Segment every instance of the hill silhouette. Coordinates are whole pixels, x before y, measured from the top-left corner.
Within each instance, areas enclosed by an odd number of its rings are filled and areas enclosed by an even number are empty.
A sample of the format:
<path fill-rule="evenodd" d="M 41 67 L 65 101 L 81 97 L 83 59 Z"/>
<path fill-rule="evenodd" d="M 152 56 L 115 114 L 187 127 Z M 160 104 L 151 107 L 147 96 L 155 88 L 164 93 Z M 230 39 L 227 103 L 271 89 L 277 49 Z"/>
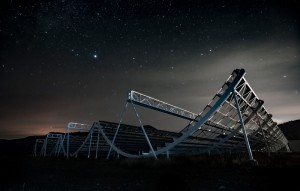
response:
<path fill-rule="evenodd" d="M 300 119 L 298 120 L 291 121 L 284 123 L 278 125 L 279 127 L 282 131 L 288 140 L 300 140 Z"/>
<path fill-rule="evenodd" d="M 42 139 L 46 137 L 44 136 L 31 136 L 27 137 L 18 139 L 14 139 L 10 140 L 0 139 L 0 155 L 5 156 L 26 155 L 31 155 L 33 152 L 34 145 L 36 141 L 36 139 Z"/>

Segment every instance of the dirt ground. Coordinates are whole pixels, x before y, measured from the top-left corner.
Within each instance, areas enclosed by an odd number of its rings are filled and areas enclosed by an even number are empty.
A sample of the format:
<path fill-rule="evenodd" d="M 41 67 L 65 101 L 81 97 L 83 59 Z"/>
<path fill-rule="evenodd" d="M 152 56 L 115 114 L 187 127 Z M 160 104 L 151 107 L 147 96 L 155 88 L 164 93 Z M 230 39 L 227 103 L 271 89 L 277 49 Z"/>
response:
<path fill-rule="evenodd" d="M 33 191 L 54 191 L 69 190 L 69 191 L 84 190 L 180 190 L 278 190 L 282 189 L 287 190 L 298 187 L 298 177 L 300 166 L 300 153 L 286 153 L 282 154 L 274 154 L 270 157 L 263 154 L 256 154 L 254 155 L 260 165 L 256 165 L 251 164 L 244 155 L 228 156 L 223 155 L 210 157 L 206 156 L 176 158 L 155 160 L 151 159 L 141 159 L 137 160 L 127 159 L 112 160 L 98 159 L 80 159 L 50 158 L 36 158 L 29 156 L 1 156 L 0 161 L 2 176 L 0 180 L 0 190 Z"/>

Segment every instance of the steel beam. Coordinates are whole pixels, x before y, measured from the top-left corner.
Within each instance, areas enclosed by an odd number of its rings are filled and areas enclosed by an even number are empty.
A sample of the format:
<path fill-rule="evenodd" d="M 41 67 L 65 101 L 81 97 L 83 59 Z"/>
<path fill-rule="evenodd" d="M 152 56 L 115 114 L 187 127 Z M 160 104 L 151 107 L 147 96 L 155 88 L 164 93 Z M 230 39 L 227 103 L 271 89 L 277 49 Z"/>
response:
<path fill-rule="evenodd" d="M 246 145 L 250 161 L 251 160 L 253 160 L 253 157 L 251 149 L 248 138 L 246 130 L 244 123 L 244 120 L 243 120 L 240 108 L 237 98 L 235 91 L 233 91 L 233 94 L 237 109 L 240 121 L 240 125 L 241 124 L 244 135 Z"/>
<path fill-rule="evenodd" d="M 193 120 L 199 115 L 194 113 L 178 107 L 162 101 L 151 97 L 140 93 L 135 91 L 130 91 L 128 95 L 128 101 L 135 104 L 155 110 L 162 112 L 179 117 L 185 119 L 189 120 Z"/>

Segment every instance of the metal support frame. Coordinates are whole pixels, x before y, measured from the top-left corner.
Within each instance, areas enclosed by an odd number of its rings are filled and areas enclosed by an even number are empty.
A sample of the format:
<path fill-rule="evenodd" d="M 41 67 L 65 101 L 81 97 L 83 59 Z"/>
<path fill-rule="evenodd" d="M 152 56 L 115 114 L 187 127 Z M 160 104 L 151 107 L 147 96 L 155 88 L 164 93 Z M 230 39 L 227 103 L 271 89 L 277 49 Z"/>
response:
<path fill-rule="evenodd" d="M 96 151 L 96 155 L 95 157 L 97 160 L 98 156 L 99 142 L 100 138 L 99 135 L 100 137 L 100 132 L 98 127 L 97 140 Z"/>
<path fill-rule="evenodd" d="M 112 146 L 113 144 L 114 145 L 115 140 L 121 124 L 123 120 L 123 116 L 128 106 L 128 102 L 126 100 L 126 103 L 121 114 L 120 118 L 119 123 L 114 136 L 112 142 L 112 145 L 111 145 L 110 144 L 110 148 L 109 150 L 106 158 L 109 159 L 110 154 L 112 149 Z"/>
<path fill-rule="evenodd" d="M 67 156 L 64 146 L 64 142 L 67 135 L 66 134 L 65 132 L 63 136 L 61 139 L 57 153 L 57 155 L 58 157 L 61 152 L 61 149 L 63 151 L 63 155 L 66 156 Z"/>
<path fill-rule="evenodd" d="M 56 133 L 50 133 L 52 132 L 48 133 L 45 139 L 44 138 L 44 143 L 41 150 L 41 155 L 46 156 L 51 155 L 49 156 L 53 155 L 57 157 L 59 154 L 62 142 L 62 135 L 64 134 Z M 52 148 L 50 148 L 51 150 L 47 154 L 48 150 L 49 140 L 52 140 L 52 141 L 50 141 Z M 56 141 L 53 147 L 53 139 L 54 140 L 56 140 Z"/>
<path fill-rule="evenodd" d="M 229 85 L 228 87 L 223 93 L 219 100 L 212 106 L 208 112 L 203 115 L 201 119 L 193 126 L 188 129 L 181 137 L 175 139 L 174 142 L 163 148 L 156 152 L 158 153 L 155 154 L 160 154 L 164 152 L 173 148 L 180 143 L 185 140 L 196 131 L 201 128 L 201 127 L 217 110 L 225 101 L 230 95 L 240 81 L 243 77 L 245 75 L 245 71 L 243 70 L 239 70 L 236 77 L 233 80 Z"/>
<path fill-rule="evenodd" d="M 131 101 L 132 106 L 137 117 L 141 127 L 144 135 L 150 148 L 151 152 L 152 152 L 155 159 L 157 159 L 157 157 L 150 141 L 145 130 L 140 118 L 135 107 L 133 103 Z"/>
<path fill-rule="evenodd" d="M 154 98 L 135 91 L 130 91 L 128 95 L 128 101 L 134 104 L 138 105 L 151 109 L 155 110 L 172 115 L 185 119 L 189 120 L 193 120 L 199 115 L 197 114 L 178 107 L 162 101 Z"/>
<path fill-rule="evenodd" d="M 90 132 L 90 138 L 89 147 L 88 154 L 88 158 L 90 158 L 91 146 L 93 137 L 93 133 L 94 129 L 93 127 Z"/>
<path fill-rule="evenodd" d="M 34 154 L 33 152 L 34 156 L 41 156 L 42 154 L 43 147 L 44 145 L 45 139 L 37 139 L 34 146 Z M 40 143 L 42 145 L 40 149 L 39 150 L 39 152 L 37 152 L 37 150 L 38 148 L 37 148 Z"/>
<path fill-rule="evenodd" d="M 235 89 L 238 84 L 243 78 L 244 74 L 245 76 L 245 72 L 242 68 L 241 70 L 235 70 L 231 76 L 230 76 L 226 82 L 227 88 L 223 90 L 225 91 L 220 92 L 221 90 L 219 92 L 220 97 L 210 108 L 199 120 L 179 137 L 175 138 L 173 142 L 166 145 L 165 147 L 161 148 L 154 152 L 148 154 L 150 155 L 147 156 L 152 156 L 162 154 L 167 152 L 165 151 L 169 151 L 179 144 L 184 141 L 195 132 L 200 129 L 201 129 L 201 127 L 205 122 L 211 118 L 211 117 L 226 100 L 231 94 Z M 101 133 L 104 138 L 109 145 L 118 153 L 122 155 L 127 157 L 138 158 L 139 156 L 124 152 L 112 144 L 110 140 L 108 139 L 103 130 L 101 130 Z"/>
<path fill-rule="evenodd" d="M 112 149 L 119 155 L 120 154 L 126 157 L 136 158 L 141 157 L 153 157 L 156 159 L 159 154 L 166 155 L 168 159 L 170 154 L 183 153 L 185 148 L 190 154 L 207 152 L 210 156 L 211 149 L 215 149 L 219 152 L 226 152 L 231 149 L 241 149 L 239 143 L 245 142 L 250 160 L 254 160 L 252 153 L 251 146 L 255 149 L 262 149 L 264 144 L 268 140 L 270 148 L 266 144 L 266 149 L 271 149 L 278 150 L 287 145 L 286 139 L 277 126 L 271 119 L 269 120 L 270 115 L 263 106 L 263 101 L 259 99 L 244 77 L 245 73 L 244 69 L 236 69 L 230 76 L 218 92 L 200 114 L 196 114 L 175 106 L 140 93 L 133 91 L 129 93 L 118 124 L 114 123 L 110 128 L 106 123 L 96 122 L 93 124 L 92 128 L 88 129 L 83 124 L 69 123 L 67 132 L 60 144 L 57 144 L 56 153 L 60 152 L 60 148 L 64 149 L 63 142 L 66 136 L 67 140 L 67 152 L 64 152 L 67 157 L 76 156 L 81 149 L 88 152 L 88 158 L 96 146 L 96 153 L 95 158 L 98 158 L 99 140 L 101 135 L 109 147 L 106 159 L 110 157 Z M 150 131 L 143 126 L 142 121 L 135 105 L 139 105 L 148 108 L 165 113 L 191 121 L 188 126 L 178 133 L 169 134 L 165 137 L 160 132 L 158 138 L 153 138 L 158 130 L 154 129 Z M 129 104 L 131 104 L 138 121 L 139 125 L 138 129 L 124 128 L 122 124 L 124 115 Z M 70 129 L 79 129 L 85 130 L 89 130 L 88 136 L 78 138 L 74 139 L 76 144 L 71 143 Z M 143 144 L 143 148 L 149 148 L 149 152 L 145 155 L 137 154 L 130 154 L 135 152 L 133 148 L 140 148 L 139 141 Z M 125 148 L 126 152 L 119 147 L 123 143 L 129 147 Z M 82 138 L 86 138 L 78 149 L 77 144 L 82 142 Z M 265 141 L 264 142 L 261 135 L 256 135 L 260 130 Z M 259 123 L 255 122 L 255 115 L 256 115 Z M 47 147 L 47 139 L 43 145 Z M 127 130 L 129 134 L 124 136 Z M 95 146 L 95 139 L 97 136 L 97 141 Z M 46 148 L 43 151 L 46 156 Z M 120 139 L 116 141 L 118 135 Z M 78 150 L 74 152 L 74 147 Z M 134 139 L 139 140 L 135 143 Z M 54 142 L 51 142 L 52 148 Z M 72 147 L 70 152 L 70 143 Z"/>
<path fill-rule="evenodd" d="M 77 150 L 76 152 L 70 153 L 70 129 L 77 130 L 81 132 L 91 131 L 89 132 L 93 131 L 93 125 L 89 125 L 80 123 L 69 122 L 67 125 L 67 150 L 66 155 L 68 159 L 70 156 L 74 156 L 77 157 L 77 155 L 80 150 L 87 141 L 88 139 L 88 137 L 87 136 L 85 140 L 82 144 Z M 91 134 L 87 135 L 90 136 L 90 135 Z"/>
<path fill-rule="evenodd" d="M 56 144 L 55 149 L 55 156 L 57 157 L 59 153 L 58 153 L 60 145 L 62 139 L 61 136 L 60 136 Z"/>
<path fill-rule="evenodd" d="M 69 129 L 67 126 L 67 158 L 68 160 L 70 155 L 69 154 L 69 143 L 70 145 L 69 141 L 70 143 L 69 133 Z"/>
<path fill-rule="evenodd" d="M 47 136 L 43 145 L 42 150 L 43 156 L 48 156 L 46 155 L 47 153 L 47 145 L 48 139 Z"/>
<path fill-rule="evenodd" d="M 241 130 L 242 126 L 243 125 L 240 125 L 229 134 L 224 138 L 218 142 L 213 145 L 213 146 L 208 149 L 208 150 L 212 151 L 211 150 L 216 148 L 224 143 L 230 139 L 234 136 Z M 249 116 L 244 122 L 244 124 L 246 124 L 255 116 L 257 112 L 262 106 L 264 102 L 262 101 L 264 100 L 258 100 L 258 105 L 254 108 L 252 112 Z"/>
<path fill-rule="evenodd" d="M 259 120 L 257 120 L 258 126 L 259 124 L 259 129 L 260 129 L 263 136 L 263 137 L 265 144 L 266 151 L 268 154 L 269 157 L 270 155 L 270 150 L 268 145 L 267 140 L 265 136 L 264 129 L 263 131 L 263 126 L 261 124 Z"/>
<path fill-rule="evenodd" d="M 247 135 L 247 134 L 244 124 L 244 120 L 243 120 L 239 104 L 237 98 L 235 91 L 235 90 L 231 93 L 233 93 L 234 98 L 236 105 L 236 106 L 238 113 L 240 121 L 241 127 L 242 125 L 242 130 L 243 132 L 246 145 L 249 157 L 250 160 L 254 160 L 253 157 L 251 149 Z"/>
<path fill-rule="evenodd" d="M 115 133 L 113 139 L 111 143 L 106 140 L 110 146 L 109 152 L 108 153 L 107 158 L 108 160 L 112 149 L 113 148 L 115 147 L 113 146 L 117 135 L 120 127 L 123 120 L 124 113 L 125 113 L 128 106 L 129 101 L 130 102 L 137 118 L 143 133 L 145 137 L 149 147 L 151 151 L 151 153 L 149 154 L 153 155 L 154 158 L 157 159 L 157 157 L 154 150 L 152 145 L 145 130 L 141 120 L 135 107 L 133 102 L 129 100 L 128 99 L 125 105 L 121 114 L 119 123 Z M 102 130 L 102 136 L 105 138 L 103 135 L 104 132 Z M 119 150 L 118 148 L 117 150 Z M 119 152 L 118 153 L 119 155 Z"/>
<path fill-rule="evenodd" d="M 270 114 L 268 114 L 266 118 L 262 124 L 259 124 L 261 128 L 264 128 L 265 124 L 266 126 L 268 122 L 272 117 L 272 115 Z M 260 133 L 260 128 L 259 128 L 254 132 L 253 132 L 251 136 L 256 136 L 259 131 Z M 259 121 L 258 118 L 257 120 Z"/>

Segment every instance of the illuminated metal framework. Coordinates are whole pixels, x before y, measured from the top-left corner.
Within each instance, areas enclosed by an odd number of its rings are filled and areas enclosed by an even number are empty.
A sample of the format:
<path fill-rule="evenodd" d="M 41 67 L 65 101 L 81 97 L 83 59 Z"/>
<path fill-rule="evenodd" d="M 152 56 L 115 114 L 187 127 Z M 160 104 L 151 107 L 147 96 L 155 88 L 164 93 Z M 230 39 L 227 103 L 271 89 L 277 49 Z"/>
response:
<path fill-rule="evenodd" d="M 119 123 L 113 123 L 101 121 L 88 125 L 70 122 L 67 127 L 67 133 L 56 138 L 50 136 L 45 139 L 41 153 L 46 156 L 49 149 L 46 149 L 49 144 L 49 140 L 57 140 L 52 148 L 56 156 L 60 154 L 69 157 L 86 156 L 89 158 L 93 155 L 95 158 L 102 157 L 108 158 L 113 156 L 117 157 L 122 156 L 131 158 L 148 157 L 152 157 L 157 158 L 158 155 L 194 155 L 205 153 L 243 152 L 247 150 L 250 160 L 253 160 L 252 151 L 272 152 L 283 151 L 289 151 L 287 140 L 279 128 L 263 105 L 264 102 L 258 98 L 245 78 L 245 71 L 242 69 L 235 69 L 218 92 L 200 114 L 196 114 L 191 112 L 135 91 L 129 92 L 128 97 L 120 118 Z M 181 118 L 188 120 L 190 123 L 179 132 L 173 132 L 158 130 L 150 126 L 143 125 L 136 108 L 136 105 L 148 108 Z M 124 114 L 130 104 L 139 122 L 139 126 L 131 126 L 122 124 Z M 35 151 L 35 155 L 37 155 L 38 145 L 43 141 L 37 140 Z M 73 131 L 82 131 L 76 133 Z"/>
<path fill-rule="evenodd" d="M 41 156 L 42 152 L 42 150 L 44 143 L 45 139 L 36 139 L 36 141 L 34 147 L 34 152 L 33 150 L 34 156 Z"/>
<path fill-rule="evenodd" d="M 64 152 L 63 142 L 65 134 L 61 133 L 53 133 L 51 132 L 46 135 L 45 139 L 37 139 L 34 148 L 34 155 L 37 156 L 58 156 L 60 152 Z"/>
<path fill-rule="evenodd" d="M 70 122 L 68 125 L 67 140 L 67 151 L 66 156 L 69 157 L 87 156 L 89 158 L 93 157 L 97 159 L 99 157 L 104 157 L 103 150 L 108 150 L 108 146 L 100 134 L 100 126 L 95 123 L 92 125 L 83 124 Z M 70 129 L 83 131 L 86 133 L 70 133 Z"/>
<path fill-rule="evenodd" d="M 95 125 L 90 125 L 79 123 L 69 122 L 67 125 L 66 133 L 48 133 L 45 139 L 37 139 L 35 144 L 34 151 L 34 156 L 64 156 L 68 158 L 73 157 L 77 158 L 79 156 L 89 157 L 88 158 L 92 157 L 98 158 L 100 155 L 99 150 L 103 156 L 104 159 L 104 155 L 102 150 L 108 150 L 108 144 L 106 144 L 103 138 L 101 139 L 100 131 L 99 130 L 99 126 Z M 108 155 L 106 151 L 105 156 Z"/>
<path fill-rule="evenodd" d="M 263 101 L 258 98 L 245 78 L 245 71 L 242 69 L 236 69 L 233 72 L 210 102 L 199 115 L 177 107 L 134 91 L 129 92 L 127 103 L 121 116 L 120 123 L 122 122 L 122 117 L 129 102 L 132 106 L 139 120 L 142 132 L 139 138 L 145 137 L 149 147 L 148 156 L 152 156 L 155 158 L 160 154 L 198 154 L 206 152 L 240 152 L 246 147 L 250 159 L 253 161 L 252 150 L 274 152 L 281 150 L 289 150 L 287 145 L 288 141 L 280 130 L 275 122 L 271 119 L 272 115 L 270 115 L 263 105 Z M 148 137 L 148 133 L 143 130 L 143 126 L 134 105 L 138 105 L 186 119 L 191 121 L 186 127 L 177 134 L 170 137 L 172 140 L 165 141 L 164 145 L 153 148 L 154 138 Z M 106 139 L 111 148 L 116 152 L 127 157 L 138 157 L 137 155 L 129 152 L 124 152 L 127 148 L 119 149 L 124 146 L 115 142 L 119 135 L 121 140 L 123 135 L 118 132 L 120 128 L 117 126 L 113 139 Z M 106 130 L 102 128 L 101 131 L 103 137 L 105 138 Z"/>

